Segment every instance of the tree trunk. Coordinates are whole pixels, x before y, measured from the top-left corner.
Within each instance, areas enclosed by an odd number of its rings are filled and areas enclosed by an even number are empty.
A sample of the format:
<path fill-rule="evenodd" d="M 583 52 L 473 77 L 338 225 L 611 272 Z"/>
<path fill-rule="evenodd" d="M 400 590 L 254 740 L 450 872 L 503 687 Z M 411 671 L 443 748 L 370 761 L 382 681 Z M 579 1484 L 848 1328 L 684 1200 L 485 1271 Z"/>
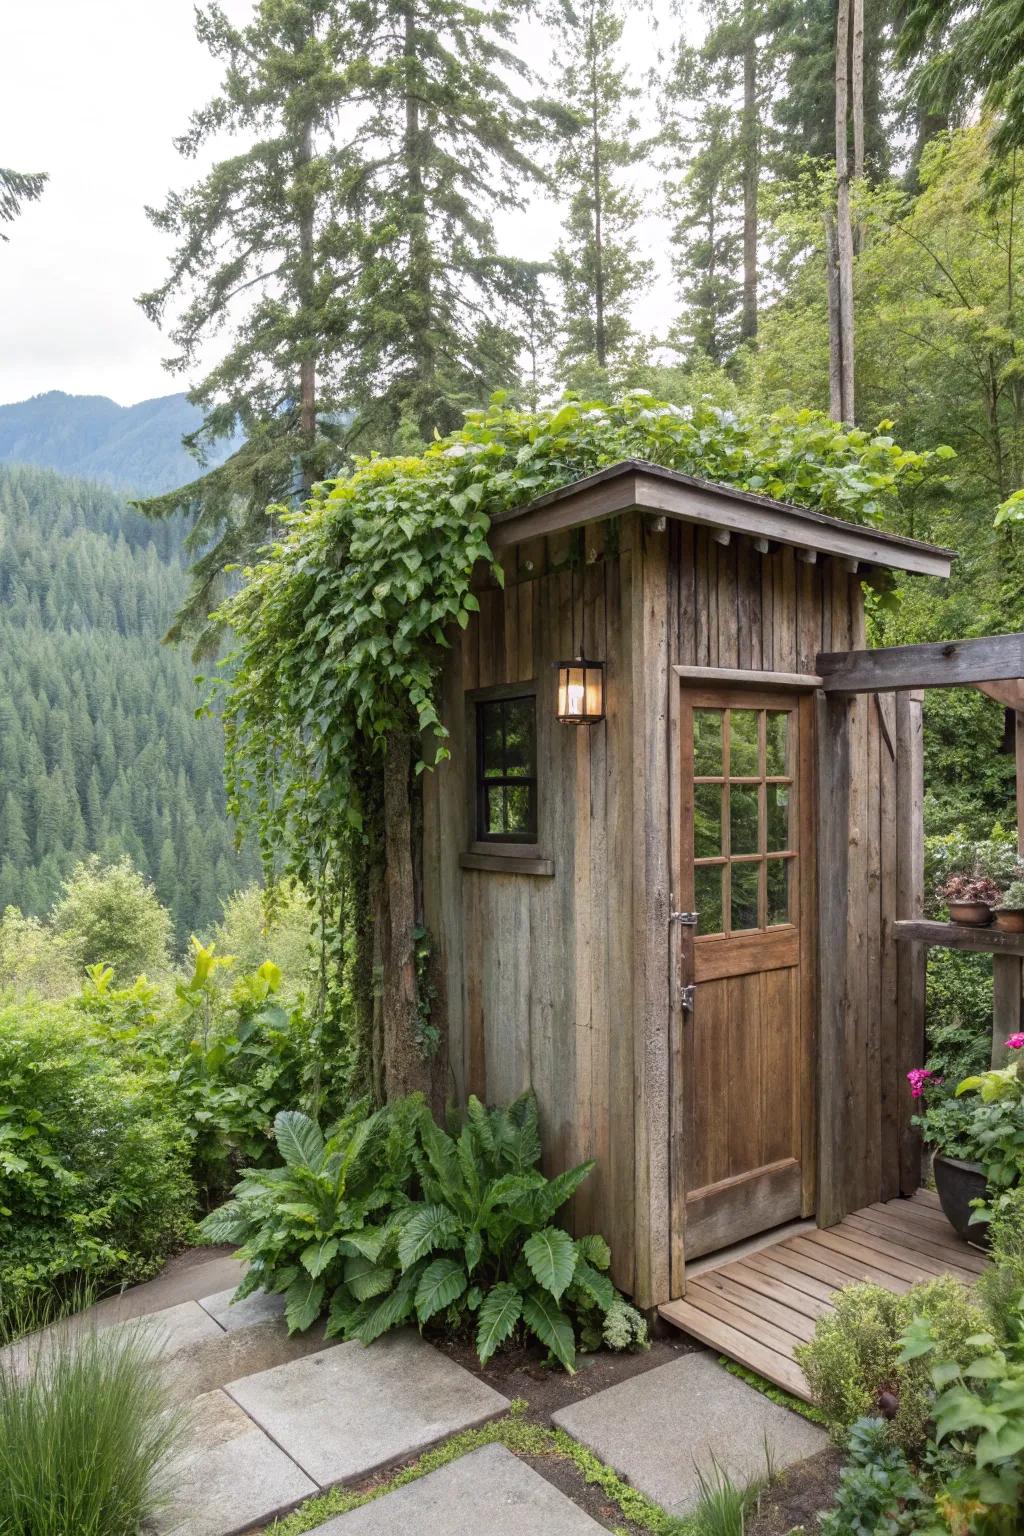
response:
<path fill-rule="evenodd" d="M 411 757 L 409 736 L 396 728 L 387 735 L 384 760 L 385 894 L 384 942 L 382 946 L 382 995 L 383 1085 L 388 1102 L 416 1090 L 429 1094 L 432 1071 L 415 1038 L 418 999 L 415 954 L 415 905 L 410 778 Z"/>
<path fill-rule="evenodd" d="M 864 0 L 852 0 L 853 12 L 851 63 L 852 120 L 853 130 L 853 180 L 855 185 L 861 182 L 865 175 L 864 66 Z M 863 249 L 864 231 L 862 220 L 858 219 L 854 231 L 854 249 L 858 253 Z"/>
<path fill-rule="evenodd" d="M 429 442 L 438 424 L 434 386 L 435 370 L 435 352 L 430 337 L 430 320 L 432 305 L 431 252 L 429 240 L 423 165 L 424 149 L 419 99 L 412 83 L 418 63 L 419 42 L 413 4 L 403 6 L 403 45 L 405 108 L 403 155 L 407 189 L 405 210 L 409 229 L 409 289 L 417 301 L 413 309 L 411 349 L 415 364 L 418 405 L 416 412 L 418 428 L 423 439 Z"/>
<path fill-rule="evenodd" d="M 743 154 L 743 287 L 740 336 L 742 341 L 756 337 L 758 321 L 757 307 L 759 151 L 756 36 L 748 4 L 745 8 L 747 12 L 747 31 L 744 50 L 744 98 L 742 128 Z"/>
<path fill-rule="evenodd" d="M 841 421 L 843 410 L 841 330 L 839 307 L 838 259 L 835 222 L 831 213 L 824 215 L 825 239 L 826 280 L 829 340 L 829 413 L 834 420 Z"/>
<path fill-rule="evenodd" d="M 597 44 L 591 16 L 589 39 L 591 62 L 591 167 L 594 226 L 594 291 L 595 353 L 599 367 L 607 367 L 607 351 L 603 257 L 603 205 L 598 107 L 599 84 L 597 78 Z"/>
<path fill-rule="evenodd" d="M 837 322 L 839 357 L 839 399 L 833 402 L 833 414 L 837 420 L 849 424 L 854 422 L 853 258 L 853 239 L 850 205 L 850 174 L 848 144 L 849 122 L 850 48 L 850 16 L 851 0 L 839 0 L 835 64 L 835 144 L 837 191 L 836 235 L 838 278 Z"/>
<path fill-rule="evenodd" d="M 315 280 L 314 257 L 314 200 L 309 187 L 303 189 L 299 218 L 299 262 L 298 287 L 304 322 L 306 351 L 300 356 L 300 432 L 303 444 L 301 467 L 302 490 L 308 493 L 315 477 L 310 453 L 315 444 L 317 419 L 316 406 L 316 345 L 313 318 Z M 300 177 L 313 159 L 313 124 L 307 119 L 303 132 L 299 166 Z"/>

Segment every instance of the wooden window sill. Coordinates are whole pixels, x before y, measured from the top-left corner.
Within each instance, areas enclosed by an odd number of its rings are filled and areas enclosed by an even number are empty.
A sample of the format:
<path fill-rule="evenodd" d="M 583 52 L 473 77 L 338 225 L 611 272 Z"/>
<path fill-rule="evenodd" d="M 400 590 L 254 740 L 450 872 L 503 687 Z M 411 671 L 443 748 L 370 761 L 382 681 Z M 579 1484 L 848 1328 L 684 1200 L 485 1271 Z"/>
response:
<path fill-rule="evenodd" d="M 501 852 L 462 852 L 459 857 L 460 868 L 469 870 L 548 877 L 554 875 L 554 860 L 537 857 Z"/>

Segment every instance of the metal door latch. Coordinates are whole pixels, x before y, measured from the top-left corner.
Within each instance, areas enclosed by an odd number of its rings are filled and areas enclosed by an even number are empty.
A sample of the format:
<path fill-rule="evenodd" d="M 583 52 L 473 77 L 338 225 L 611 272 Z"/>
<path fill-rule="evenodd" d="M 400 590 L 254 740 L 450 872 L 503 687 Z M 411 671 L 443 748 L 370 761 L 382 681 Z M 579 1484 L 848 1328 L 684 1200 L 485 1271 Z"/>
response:
<path fill-rule="evenodd" d="M 680 1005 L 684 1013 L 692 1013 L 694 1009 L 696 987 L 693 983 L 681 985 L 679 991 Z"/>
<path fill-rule="evenodd" d="M 700 915 L 696 912 L 681 912 L 672 912 L 670 915 L 670 922 L 677 923 L 687 926 L 696 926 Z"/>

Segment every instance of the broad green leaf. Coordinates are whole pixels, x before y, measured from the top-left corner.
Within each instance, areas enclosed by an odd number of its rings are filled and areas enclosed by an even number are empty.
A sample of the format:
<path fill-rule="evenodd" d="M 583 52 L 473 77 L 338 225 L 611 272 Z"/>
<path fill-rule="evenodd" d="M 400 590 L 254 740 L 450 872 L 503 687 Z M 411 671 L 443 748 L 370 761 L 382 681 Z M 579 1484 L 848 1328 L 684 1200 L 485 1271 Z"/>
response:
<path fill-rule="evenodd" d="M 456 1260 L 443 1256 L 432 1261 L 423 1272 L 416 1292 L 415 1301 L 416 1312 L 421 1324 L 426 1322 L 437 1312 L 447 1307 L 466 1291 L 467 1281 L 464 1266 Z"/>
<path fill-rule="evenodd" d="M 404 1224 L 398 1240 L 398 1257 L 402 1269 L 406 1270 L 419 1259 L 439 1248 L 452 1248 L 459 1242 L 459 1223 L 451 1211 L 442 1206 L 430 1205 L 416 1210 Z"/>
<path fill-rule="evenodd" d="M 595 1269 L 584 1259 L 578 1257 L 573 1278 L 573 1284 L 581 1288 L 603 1311 L 607 1311 L 615 1304 L 617 1293 L 609 1277 Z"/>
<path fill-rule="evenodd" d="M 345 1283 L 358 1301 L 365 1301 L 382 1294 L 391 1289 L 398 1276 L 398 1271 L 392 1267 L 380 1266 L 363 1256 L 355 1256 L 346 1262 L 344 1277 Z"/>
<path fill-rule="evenodd" d="M 308 1245 L 303 1251 L 299 1260 L 311 1276 L 318 1277 L 330 1263 L 337 1254 L 339 1247 L 339 1239 L 333 1238 Z"/>
<path fill-rule="evenodd" d="M 551 1298 L 543 1292 L 530 1290 L 523 1298 L 523 1320 L 539 1340 L 563 1365 L 571 1374 L 575 1368 L 575 1340 L 572 1324 Z"/>
<path fill-rule="evenodd" d="M 325 1284 L 320 1280 L 315 1280 L 307 1276 L 303 1276 L 293 1282 L 285 1295 L 286 1309 L 285 1314 L 289 1333 L 305 1331 L 315 1322 L 321 1311 L 325 1295 Z"/>
<path fill-rule="evenodd" d="M 611 1262 L 611 1251 L 605 1239 L 599 1235 L 589 1234 L 577 1239 L 577 1250 L 582 1258 L 599 1270 L 607 1270 Z"/>
<path fill-rule="evenodd" d="M 415 1292 L 419 1282 L 419 1271 L 413 1270 L 401 1276 L 395 1289 L 362 1318 L 352 1331 L 353 1335 L 369 1345 L 378 1337 L 405 1322 L 413 1312 Z"/>
<path fill-rule="evenodd" d="M 306 1115 L 298 1111 L 282 1111 L 275 1117 L 274 1126 L 277 1146 L 286 1164 L 291 1168 L 300 1167 L 312 1172 L 318 1171 L 324 1156 L 324 1141 L 318 1126 Z"/>
<path fill-rule="evenodd" d="M 490 1290 L 480 1303 L 476 1339 L 478 1357 L 482 1365 L 486 1364 L 498 1347 L 507 1340 L 522 1314 L 523 1300 L 515 1287 L 506 1283 L 499 1283 Z"/>
<path fill-rule="evenodd" d="M 576 1262 L 576 1251 L 572 1239 L 561 1229 L 548 1227 L 532 1235 L 523 1245 L 523 1255 L 537 1283 L 558 1301 L 572 1280 Z"/>
<path fill-rule="evenodd" d="M 534 1204 L 540 1220 L 550 1221 L 561 1207 L 568 1201 L 597 1165 L 592 1160 L 565 1171 L 549 1181 L 534 1197 Z"/>

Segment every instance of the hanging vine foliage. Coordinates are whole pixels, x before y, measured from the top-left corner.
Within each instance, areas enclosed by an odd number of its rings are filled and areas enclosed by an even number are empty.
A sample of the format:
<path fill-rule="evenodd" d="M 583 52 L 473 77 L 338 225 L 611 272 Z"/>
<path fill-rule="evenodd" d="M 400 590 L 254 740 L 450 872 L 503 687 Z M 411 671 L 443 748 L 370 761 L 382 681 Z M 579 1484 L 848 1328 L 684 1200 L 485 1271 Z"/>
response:
<path fill-rule="evenodd" d="M 874 433 L 839 429 L 819 412 L 738 415 L 704 403 L 686 411 L 636 392 L 614 405 L 570 401 L 538 414 L 524 413 L 497 396 L 488 409 L 468 414 L 464 429 L 431 445 L 420 457 L 361 460 L 350 475 L 319 487 L 300 511 L 274 510 L 285 531 L 222 612 L 238 639 L 226 668 L 223 698 L 230 807 L 259 837 L 268 872 L 283 871 L 322 889 L 347 875 L 362 892 L 378 930 L 372 962 L 364 956 L 362 1012 L 373 1010 L 369 972 L 376 969 L 385 989 L 399 972 L 408 1031 L 424 1037 L 416 1000 L 413 892 L 386 884 L 402 865 L 402 888 L 412 882 L 415 860 L 411 786 L 417 773 L 445 755 L 445 723 L 438 717 L 436 684 L 453 626 L 465 627 L 478 606 L 470 584 L 475 565 L 484 560 L 502 580 L 488 545 L 489 520 L 497 514 L 623 459 L 640 459 L 863 522 L 899 526 L 899 497 L 952 451 L 910 452 L 893 443 L 887 421 Z M 393 1056 L 385 1025 L 373 1048 Z M 398 1074 L 389 1087 L 417 1086 L 413 1076 Z M 396 826 L 396 786 L 407 802 Z M 392 791 L 384 815 L 384 783 Z"/>

